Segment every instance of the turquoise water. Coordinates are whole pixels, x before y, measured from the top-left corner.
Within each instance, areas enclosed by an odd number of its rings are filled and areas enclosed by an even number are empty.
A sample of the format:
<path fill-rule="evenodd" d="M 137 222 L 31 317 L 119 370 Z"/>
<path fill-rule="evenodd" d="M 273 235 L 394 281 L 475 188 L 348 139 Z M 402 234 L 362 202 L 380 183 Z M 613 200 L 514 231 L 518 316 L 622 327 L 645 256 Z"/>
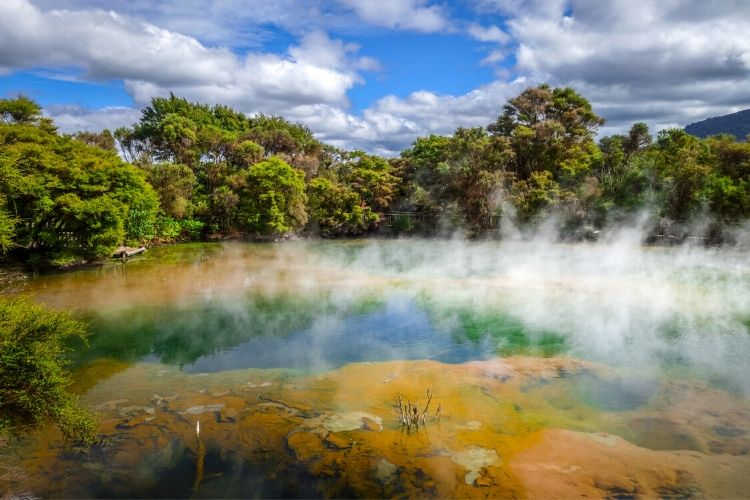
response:
<path fill-rule="evenodd" d="M 566 473 L 565 478 L 585 489 L 620 466 L 647 496 L 665 491 L 712 494 L 711 484 L 731 484 L 743 491 L 750 445 L 750 271 L 743 255 L 692 249 L 646 249 L 627 245 L 575 246 L 527 243 L 395 240 L 264 244 L 192 244 L 155 248 L 128 262 L 34 277 L 11 290 L 52 306 L 70 310 L 89 325 L 87 343 L 70 346 L 76 390 L 100 422 L 100 442 L 88 449 L 71 448 L 50 428 L 13 451 L 15 459 L 0 478 L 0 491 L 49 497 L 434 497 L 524 497 L 540 480 L 524 478 L 524 470 L 578 471 L 594 476 Z M 563 461 L 556 449 L 549 451 L 554 458 L 513 470 L 514 455 L 537 445 L 542 429 L 584 432 L 585 445 L 564 442 L 581 460 L 592 457 L 587 469 Z M 402 393 L 422 404 L 426 388 L 432 388 L 445 416 L 418 433 L 403 432 L 394 413 L 395 398 Z M 653 450 L 663 451 L 659 473 L 637 471 Z M 685 476 L 689 484 L 643 486 L 650 480 Z M 718 456 L 732 481 L 714 477 Z M 623 448 L 616 435 L 638 448 Z M 620 491 L 603 488 L 600 496 Z"/>

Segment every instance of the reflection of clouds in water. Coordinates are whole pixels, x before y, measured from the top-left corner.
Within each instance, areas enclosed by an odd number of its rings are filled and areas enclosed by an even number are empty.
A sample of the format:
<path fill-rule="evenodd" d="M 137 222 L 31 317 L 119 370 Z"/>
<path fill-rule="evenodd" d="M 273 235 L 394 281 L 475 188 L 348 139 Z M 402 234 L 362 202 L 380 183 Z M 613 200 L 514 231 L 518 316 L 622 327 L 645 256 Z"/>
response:
<path fill-rule="evenodd" d="M 496 309 L 517 318 L 533 332 L 557 331 L 567 338 L 573 354 L 637 366 L 641 369 L 659 371 L 665 360 L 687 362 L 748 391 L 748 365 L 744 360 L 750 353 L 750 337 L 747 323 L 750 318 L 750 261 L 745 253 L 731 249 L 677 248 L 643 248 L 630 233 L 601 244 L 560 245 L 543 241 L 494 243 L 469 243 L 457 241 L 368 242 L 352 261 L 352 267 L 409 279 L 412 286 L 424 289 L 440 303 L 462 302 L 477 307 Z"/>
<path fill-rule="evenodd" d="M 467 242 L 463 240 L 378 240 L 335 242 L 291 242 L 275 245 L 229 244 L 168 247 L 150 250 L 148 259 L 131 261 L 123 270 L 114 266 L 30 280 L 27 292 L 55 305 L 103 311 L 139 305 L 193 307 L 198 302 L 209 302 L 232 320 L 233 328 L 252 328 L 257 317 L 242 300 L 249 291 L 270 297 L 286 294 L 328 301 L 331 308 L 314 311 L 310 324 L 294 328 L 282 338 L 273 338 L 274 324 L 263 324 L 269 334 L 229 340 L 219 348 L 228 350 L 202 357 L 189 369 L 204 370 L 212 363 L 239 366 L 243 359 L 270 366 L 295 364 L 320 369 L 354 360 L 431 357 L 450 361 L 482 355 L 509 342 L 508 337 L 478 336 L 478 344 L 464 345 L 450 338 L 465 326 L 450 309 L 465 309 L 473 314 L 506 316 L 518 321 L 533 342 L 550 333 L 562 335 L 571 354 L 630 365 L 659 374 L 665 360 L 696 365 L 737 386 L 750 390 L 746 359 L 750 354 L 750 261 L 745 253 L 731 249 L 675 248 L 643 248 L 636 231 L 609 236 L 605 243 L 565 245 L 545 241 Z M 352 314 L 347 307 L 367 294 L 385 298 L 384 306 L 367 314 Z M 275 319 L 282 324 L 297 313 L 293 308 Z M 427 296 L 432 306 L 426 310 L 421 307 L 420 297 Z M 196 332 L 209 337 L 214 332 Z"/>
<path fill-rule="evenodd" d="M 276 368 L 291 367 L 303 370 L 325 370 L 337 367 L 349 362 L 410 359 L 435 359 L 448 362 L 456 362 L 483 357 L 494 352 L 494 344 L 487 340 L 473 344 L 456 337 L 452 331 L 435 325 L 425 310 L 419 307 L 411 296 L 404 294 L 397 294 L 389 297 L 385 303 L 373 311 L 361 313 L 325 314 L 315 317 L 311 325 L 283 336 L 275 335 L 271 332 L 253 337 L 224 351 L 201 357 L 193 363 L 182 367 L 189 372 L 208 372 L 246 368 Z"/>

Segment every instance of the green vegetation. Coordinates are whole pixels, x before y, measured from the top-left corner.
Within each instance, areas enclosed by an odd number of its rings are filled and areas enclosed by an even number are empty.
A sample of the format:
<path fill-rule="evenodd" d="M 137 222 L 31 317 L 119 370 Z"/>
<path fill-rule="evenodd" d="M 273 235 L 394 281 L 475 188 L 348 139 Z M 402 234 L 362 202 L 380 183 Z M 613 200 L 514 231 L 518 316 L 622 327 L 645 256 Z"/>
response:
<path fill-rule="evenodd" d="M 19 298 L 0 299 L 0 433 L 24 428 L 46 422 L 54 422 L 68 439 L 90 443 L 95 433 L 95 425 L 90 415 L 78 405 L 75 397 L 67 391 L 70 381 L 66 366 L 66 345 L 72 338 L 83 339 L 84 326 L 65 313 L 50 311 Z"/>
<path fill-rule="evenodd" d="M 433 136 L 418 139 L 398 160 L 409 188 L 401 206 L 460 224 L 476 237 L 493 231 L 503 219 L 522 229 L 533 229 L 538 222 L 553 213 L 559 217 L 559 237 L 573 239 L 586 238 L 597 230 L 634 218 L 638 211 L 647 210 L 652 216 L 650 237 L 682 242 L 693 230 L 691 223 L 702 218 L 709 221 L 702 233 L 692 235 L 706 237 L 709 242 L 724 242 L 731 238 L 731 231 L 750 215 L 750 144 L 735 141 L 730 135 L 698 139 L 679 129 L 663 130 L 654 142 L 645 123 L 635 123 L 627 135 L 604 137 L 596 144 L 595 135 L 603 120 L 594 114 L 588 101 L 570 89 L 554 89 L 544 85 L 525 91 L 506 105 L 501 116 L 486 128 L 460 129 L 451 137 Z"/>
<path fill-rule="evenodd" d="M 93 147 L 71 138 L 58 135 L 51 121 L 40 117 L 40 109 L 34 104 L 22 98 L 14 101 L 0 101 L 0 109 L 6 109 L 4 122 L 0 124 L 0 197 L 0 249 L 7 251 L 14 248 L 24 251 L 28 259 L 59 265 L 64 265 L 108 256 L 117 245 L 123 242 L 143 242 L 154 238 L 154 224 L 158 208 L 158 199 L 141 170 L 123 162 L 114 151 Z"/>
<path fill-rule="evenodd" d="M 171 96 L 156 99 L 144 110 L 141 120 L 131 129 L 118 129 L 114 135 L 125 158 L 145 171 L 159 196 L 161 207 L 157 227 L 158 237 L 168 240 L 183 237 L 192 239 L 213 234 L 242 234 L 258 238 L 273 238 L 318 228 L 323 236 L 359 235 L 376 228 L 382 212 L 388 209 L 397 179 L 391 175 L 392 167 L 388 161 L 359 152 L 347 153 L 321 144 L 306 127 L 290 123 L 280 117 L 249 117 L 222 106 L 206 106 Z"/>
<path fill-rule="evenodd" d="M 387 227 L 389 234 L 430 234 L 462 228 L 471 237 L 500 236 L 499 228 L 511 226 L 527 232 L 554 213 L 561 239 L 593 238 L 599 229 L 624 223 L 644 211 L 652 215 L 647 229 L 653 240 L 682 241 L 688 236 L 699 236 L 716 243 L 731 241 L 731 233 L 750 215 L 750 145 L 725 135 L 699 139 L 679 129 L 661 131 L 654 141 L 645 124 L 636 123 L 627 134 L 595 139 L 602 121 L 586 99 L 571 89 L 543 85 L 528 89 L 508 102 L 494 124 L 470 129 L 459 128 L 453 135 L 420 137 L 397 158 L 386 159 L 360 152 L 345 152 L 320 143 L 307 128 L 278 117 L 258 116 L 250 117 L 223 106 L 207 106 L 176 97 L 155 98 L 132 128 L 61 136 L 33 101 L 23 97 L 0 100 L 0 252 L 18 255 L 28 262 L 61 266 L 105 258 L 117 245 L 204 239 L 230 235 L 267 239 L 302 233 L 330 237 L 365 235 Z"/>
<path fill-rule="evenodd" d="M 739 139 L 746 139 L 750 134 L 750 109 L 746 109 L 741 111 L 721 116 L 713 117 L 687 125 L 684 130 L 692 135 L 703 138 L 714 135 L 729 134 Z"/>

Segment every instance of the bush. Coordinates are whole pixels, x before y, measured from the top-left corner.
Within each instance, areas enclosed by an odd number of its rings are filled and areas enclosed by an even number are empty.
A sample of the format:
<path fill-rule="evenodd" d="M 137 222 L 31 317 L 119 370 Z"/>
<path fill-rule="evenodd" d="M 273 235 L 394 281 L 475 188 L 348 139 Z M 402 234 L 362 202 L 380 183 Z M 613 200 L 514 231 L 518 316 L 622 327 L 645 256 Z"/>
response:
<path fill-rule="evenodd" d="M 50 121 L 38 116 L 38 108 L 25 99 L 0 100 L 0 160 L 0 249 L 6 250 L 12 247 L 23 253 L 28 260 L 43 263 L 75 263 L 108 257 L 115 248 L 124 242 L 143 242 L 153 237 L 153 226 L 158 207 L 158 197 L 140 169 L 124 163 L 114 151 L 91 146 L 67 136 L 60 136 Z"/>
<path fill-rule="evenodd" d="M 67 313 L 52 311 L 21 298 L 0 299 L 0 430 L 18 430 L 49 422 L 55 423 L 67 439 L 88 443 L 93 440 L 95 433 L 95 424 L 90 414 L 78 405 L 76 397 L 67 390 L 70 383 L 70 376 L 67 369 L 66 346 L 71 339 L 84 339 L 85 326 L 71 317 Z"/>
<path fill-rule="evenodd" d="M 157 218 L 156 227 L 157 236 L 164 240 L 171 241 L 175 240 L 180 236 L 182 228 L 179 222 L 171 217 L 162 215 Z"/>
<path fill-rule="evenodd" d="M 321 236 L 328 237 L 359 235 L 371 228 L 378 220 L 378 216 L 368 207 L 364 204 L 360 195 L 346 186 L 325 178 L 315 178 L 308 184 L 308 191 L 311 218 L 318 226 Z"/>
<path fill-rule="evenodd" d="M 182 233 L 188 237 L 192 240 L 196 240 L 200 239 L 205 223 L 201 221 L 193 219 L 185 219 L 180 222 Z"/>
<path fill-rule="evenodd" d="M 262 235 L 274 236 L 287 234 L 304 226 L 309 218 L 305 208 L 307 200 L 303 173 L 289 165 L 279 157 L 275 156 L 255 164 L 243 171 L 237 186 L 240 188 L 239 220 L 244 229 Z"/>

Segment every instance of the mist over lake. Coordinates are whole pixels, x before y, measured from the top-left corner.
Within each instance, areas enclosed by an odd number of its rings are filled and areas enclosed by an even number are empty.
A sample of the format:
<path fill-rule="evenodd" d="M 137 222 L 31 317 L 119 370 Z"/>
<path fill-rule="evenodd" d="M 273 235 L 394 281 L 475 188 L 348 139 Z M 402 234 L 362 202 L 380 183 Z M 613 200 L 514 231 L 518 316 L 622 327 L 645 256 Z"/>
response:
<path fill-rule="evenodd" d="M 188 495 L 197 479 L 204 496 L 236 496 L 251 487 L 262 496 L 344 495 L 348 488 L 368 497 L 395 493 L 451 495 L 508 473 L 515 482 L 493 483 L 496 492 L 521 493 L 535 471 L 528 468 L 529 453 L 549 453 L 564 439 L 577 463 L 617 450 L 639 458 L 627 468 L 643 484 L 667 487 L 648 475 L 680 462 L 692 475 L 709 474 L 720 456 L 728 479 L 721 492 L 744 485 L 749 434 L 748 367 L 742 360 L 750 350 L 750 268 L 741 253 L 723 249 L 642 247 L 625 237 L 605 244 L 571 245 L 541 242 L 468 242 L 464 240 L 405 240 L 302 241 L 277 244 L 190 244 L 156 248 L 129 262 L 29 279 L 15 290 L 51 306 L 70 309 L 90 323 L 91 335 L 73 351 L 74 387 L 87 407 L 96 409 L 105 441 L 81 455 L 46 453 L 60 439 L 50 430 L 30 437 L 19 450 L 17 466 L 51 480 L 33 484 L 36 491 L 55 496 Z M 422 428 L 406 431 L 393 407 L 400 393 L 424 406 L 428 388 L 441 412 Z M 362 483 L 339 482 L 350 473 L 372 478 Z M 697 486 L 682 479 L 667 483 L 678 491 Z M 414 478 L 435 476 L 444 478 L 427 486 Z M 685 450 L 699 452 L 683 464 Z M 297 478 L 279 483 L 279 474 Z"/>
<path fill-rule="evenodd" d="M 1 0 L 0 5 L 0 500 L 50 498 L 510 498 L 516 499 L 747 498 L 750 492 L 750 90 L 750 1 L 608 0 L 275 0 L 197 1 Z"/>

